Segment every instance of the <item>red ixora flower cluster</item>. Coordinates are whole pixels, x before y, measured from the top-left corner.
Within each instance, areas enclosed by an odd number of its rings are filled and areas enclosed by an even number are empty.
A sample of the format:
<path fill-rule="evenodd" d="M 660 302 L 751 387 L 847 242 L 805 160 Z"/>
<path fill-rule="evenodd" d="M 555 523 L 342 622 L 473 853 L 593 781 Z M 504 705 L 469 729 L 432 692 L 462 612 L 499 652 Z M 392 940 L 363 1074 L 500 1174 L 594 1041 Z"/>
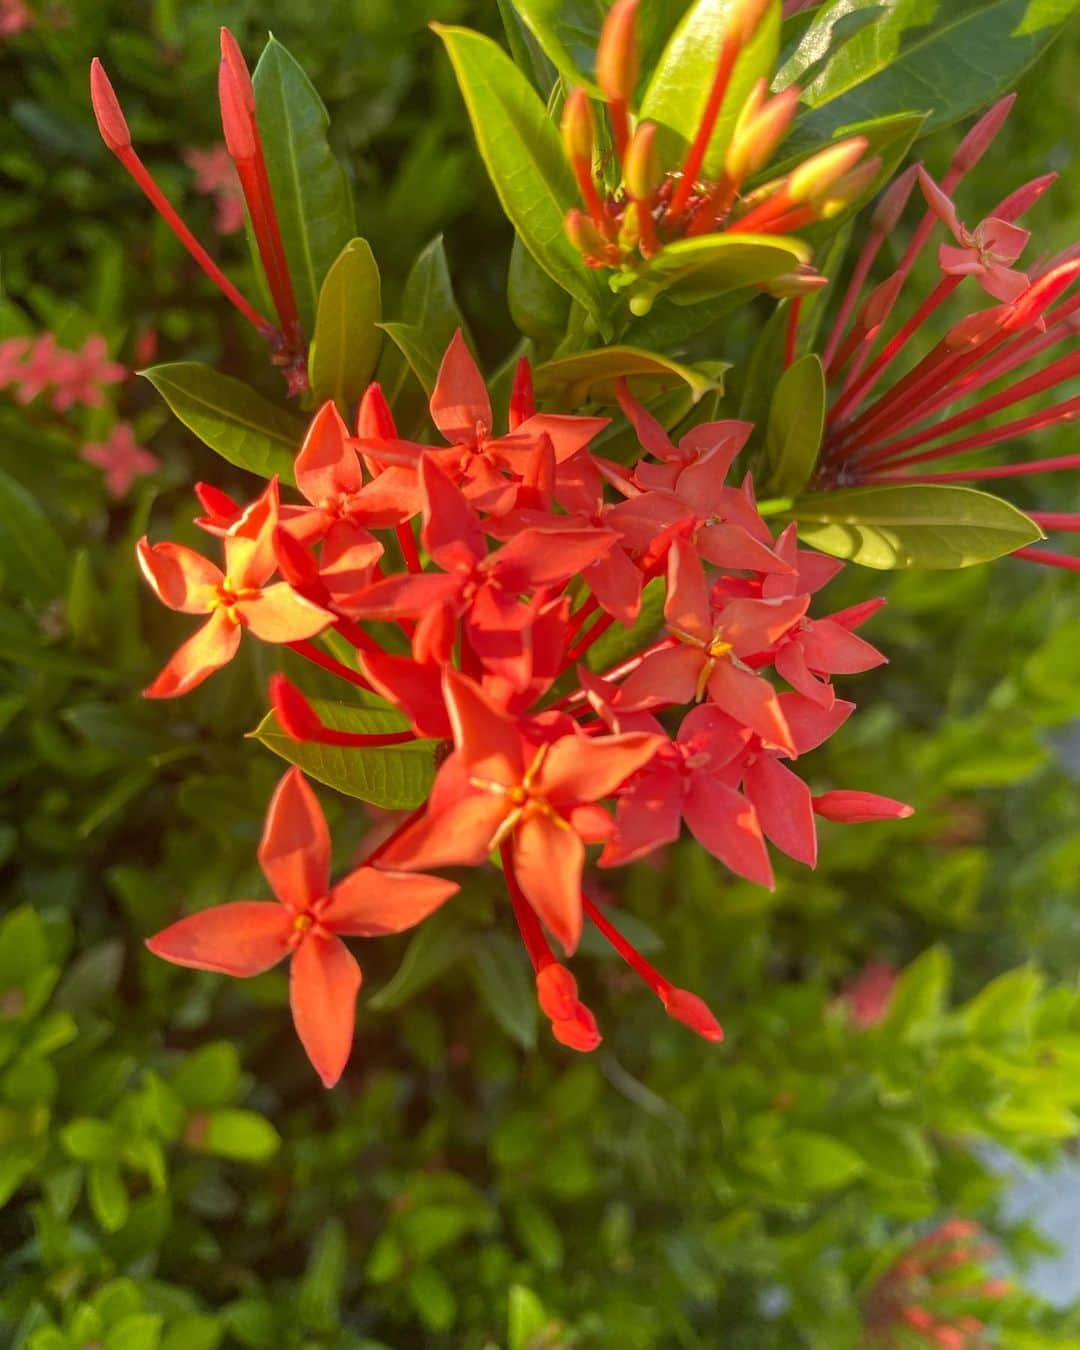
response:
<path fill-rule="evenodd" d="M 998 1301 L 1010 1291 L 1008 1281 L 985 1279 L 979 1264 L 995 1255 L 993 1246 L 986 1242 L 978 1224 L 967 1220 L 952 1219 L 938 1225 L 907 1248 L 874 1283 L 866 1303 L 865 1322 L 868 1344 L 881 1350 L 897 1350 L 915 1344 L 940 1347 L 944 1350 L 976 1350 L 987 1345 L 985 1321 L 977 1314 L 983 1306 Z"/>
<path fill-rule="evenodd" d="M 328 727 L 302 692 L 281 674 L 269 691 L 280 727 L 293 739 L 360 748 L 423 738 L 448 743 L 429 797 L 351 878 L 329 887 L 325 825 L 311 794 L 293 770 L 274 796 L 260 857 L 281 906 L 244 902 L 188 917 L 151 940 L 152 951 L 182 964 L 243 975 L 257 973 L 292 951 L 293 1007 L 300 1036 L 325 1081 L 336 1079 L 348 1050 L 358 973 L 339 938 L 405 929 L 451 895 L 454 885 L 422 876 L 430 869 L 481 865 L 497 852 L 518 926 L 536 974 L 538 1000 L 560 1042 L 584 1051 L 600 1042 L 595 1022 L 548 938 L 570 955 L 589 919 L 643 978 L 669 1013 L 709 1040 L 721 1039 L 720 1026 L 700 998 L 672 985 L 637 952 L 581 890 L 588 847 L 601 844 L 600 866 L 624 864 L 678 838 L 682 824 L 731 871 L 765 886 L 773 883 L 766 841 L 812 867 L 816 857 L 815 815 L 851 822 L 905 816 L 911 808 L 871 793 L 834 790 L 815 797 L 792 765 L 841 726 L 854 706 L 835 695 L 831 676 L 869 670 L 885 659 L 853 631 L 878 609 L 879 600 L 812 619 L 810 601 L 843 564 L 797 547 L 793 526 L 775 539 L 756 508 L 752 487 L 723 482 L 750 426 L 729 420 L 699 425 L 676 445 L 623 384 L 619 397 L 642 445 L 640 460 L 626 469 L 589 448 L 609 419 L 535 412 L 528 362 L 518 365 L 505 434 L 497 434 L 484 380 L 459 332 L 445 354 L 429 407 L 444 445 L 401 439 L 378 384 L 368 387 L 353 435 L 331 402 L 316 414 L 294 464 L 301 502 L 283 503 L 276 480 L 248 508 L 201 484 L 202 528 L 222 538 L 224 570 L 183 545 L 139 543 L 139 562 L 165 605 L 206 619 L 146 690 L 154 698 L 190 691 L 234 655 L 244 634 L 289 647 L 351 686 L 376 692 L 405 715 L 408 729 L 375 737 Z M 606 670 L 591 671 L 585 660 L 612 625 L 633 626 L 649 582 L 665 591 L 663 636 Z M 348 665 L 312 639 L 332 628 L 356 653 Z M 366 621 L 400 638 L 378 641 Z"/>
<path fill-rule="evenodd" d="M 993 464 L 971 462 L 971 455 L 1080 417 L 1080 397 L 1074 395 L 1016 415 L 999 416 L 1080 377 L 1080 289 L 1080 244 L 1020 268 L 1030 234 L 1016 223 L 1056 181 L 1056 173 L 1036 178 L 1008 194 L 973 230 L 964 225 L 951 195 L 995 140 L 1016 97 L 1010 94 L 986 113 L 961 142 L 939 184 L 918 164 L 899 176 L 878 203 L 824 351 L 825 368 L 832 395 L 819 464 L 818 486 L 826 488 L 861 484 L 997 482 L 1080 468 L 1080 454 Z M 884 390 L 877 390 L 907 355 L 924 324 L 964 283 L 979 287 L 995 304 L 967 314 Z M 883 244 L 894 230 L 917 184 L 927 207 L 896 269 L 864 296 L 866 281 Z M 952 240 L 938 246 L 939 281 L 904 320 L 895 323 L 913 267 L 938 225 L 944 225 Z M 1051 549 L 1024 547 L 1014 555 L 1035 562 L 1080 572 L 1080 557 Z M 1030 511 L 1031 518 L 1047 532 L 1080 533 L 1080 513 Z M 790 308 L 792 352 L 799 301 Z M 958 459 L 961 465 L 939 472 L 938 463 Z"/>

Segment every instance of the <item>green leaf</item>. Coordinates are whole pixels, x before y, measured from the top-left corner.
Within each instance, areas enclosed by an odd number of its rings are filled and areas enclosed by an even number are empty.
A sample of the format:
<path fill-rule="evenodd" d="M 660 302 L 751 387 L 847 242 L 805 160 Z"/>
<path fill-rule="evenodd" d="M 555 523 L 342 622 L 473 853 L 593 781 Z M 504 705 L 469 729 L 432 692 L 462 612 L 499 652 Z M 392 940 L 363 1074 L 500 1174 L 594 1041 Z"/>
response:
<path fill-rule="evenodd" d="M 37 501 L 20 483 L 0 470 L 0 583 L 10 596 L 26 600 L 38 608 L 64 592 L 67 578 L 67 566 L 63 542 Z"/>
<path fill-rule="evenodd" d="M 801 541 L 824 552 L 878 570 L 910 568 L 955 569 L 989 561 L 1043 538 L 1041 530 L 1015 506 L 1000 498 L 966 487 L 937 484 L 902 484 L 844 489 L 797 498 L 783 513 L 798 522 Z"/>
<path fill-rule="evenodd" d="M 171 1321 L 161 1343 L 161 1350 L 218 1350 L 225 1334 L 225 1324 L 216 1316 L 202 1313 L 190 1313 Z"/>
<path fill-rule="evenodd" d="M 389 336 L 428 396 L 433 391 L 446 345 L 426 325 L 392 321 L 381 324 L 384 332 Z"/>
<path fill-rule="evenodd" d="M 344 248 L 327 273 L 319 293 L 313 340 L 309 358 L 309 373 L 312 392 L 319 403 L 332 398 L 343 413 L 362 396 L 375 370 L 382 339 L 379 323 L 381 316 L 380 281 L 377 264 L 366 240 L 356 237 Z"/>
<path fill-rule="evenodd" d="M 641 607 L 638 618 L 628 630 L 620 624 L 613 624 L 589 649 L 584 661 L 591 671 L 602 673 L 642 649 L 661 624 L 666 593 L 666 585 L 664 577 L 657 577 L 646 583 L 643 590 Z"/>
<path fill-rule="evenodd" d="M 422 1266 L 407 1276 L 406 1285 L 413 1307 L 421 1321 L 427 1328 L 435 1332 L 447 1331 L 455 1320 L 457 1313 L 457 1300 L 449 1281 L 433 1266 Z"/>
<path fill-rule="evenodd" d="M 702 371 L 656 354 L 626 346 L 618 346 L 589 351 L 551 361 L 538 366 L 534 372 L 534 383 L 538 397 L 554 399 L 561 408 L 576 409 L 588 403 L 616 404 L 616 382 L 624 377 L 636 399 L 646 400 L 681 384 L 690 390 L 695 404 L 705 393 L 723 389 L 722 374 L 711 376 Z"/>
<path fill-rule="evenodd" d="M 639 271 L 629 292 L 631 312 L 639 317 L 647 314 L 658 296 L 665 295 L 678 305 L 689 305 L 768 280 L 792 271 L 809 257 L 808 249 L 799 241 L 777 236 L 732 233 L 711 235 L 677 241 L 667 245 Z"/>
<path fill-rule="evenodd" d="M 951 977 L 951 958 L 946 948 L 937 945 L 929 949 L 903 970 L 894 987 L 886 1016 L 879 1027 L 885 1037 L 894 1036 L 906 1041 L 916 1041 L 922 1038 L 933 1028 L 940 1025 Z"/>
<path fill-rule="evenodd" d="M 269 402 L 247 385 L 196 361 L 161 364 L 139 372 L 151 382 L 183 425 L 229 462 L 267 479 L 277 473 L 283 482 L 293 483 L 293 463 L 306 429 L 305 421 Z"/>
<path fill-rule="evenodd" d="M 231 1042 L 221 1041 L 200 1047 L 186 1056 L 170 1080 L 170 1086 L 188 1108 L 206 1108 L 226 1105 L 235 1099 L 240 1089 L 241 1066 L 237 1049 Z"/>
<path fill-rule="evenodd" d="M 696 0 L 672 35 L 650 79 L 641 104 L 640 117 L 658 123 L 657 146 L 662 164 L 672 169 L 681 163 L 696 133 L 710 91 L 723 38 L 731 22 L 732 11 L 743 6 L 743 0 Z M 760 78 L 770 79 L 779 53 L 781 10 L 780 0 L 771 1 L 750 42 L 742 49 L 734 67 L 702 166 L 706 177 L 713 178 L 719 174 L 736 119 L 753 85 Z"/>
<path fill-rule="evenodd" d="M 44 926 L 40 917 L 31 905 L 22 905 L 4 917 L 0 924 L 0 991 L 24 985 L 30 977 L 46 966 L 49 960 L 49 948 Z"/>
<path fill-rule="evenodd" d="M 520 332 L 538 342 L 556 343 L 565 336 L 569 320 L 570 297 L 535 260 L 522 243 L 520 237 L 515 235 L 512 246 L 507 281 L 507 301 L 512 320 Z"/>
<path fill-rule="evenodd" d="M 160 1315 L 152 1313 L 137 1313 L 129 1315 L 108 1330 L 105 1340 L 105 1350 L 158 1350 L 164 1318 Z"/>
<path fill-rule="evenodd" d="M 851 123 L 899 112 L 929 112 L 924 134 L 983 109 L 1012 87 L 1025 69 L 1034 62 L 1076 8 L 1075 0 L 978 0 L 978 4 L 951 0 L 839 0 L 823 9 L 808 28 L 792 57 L 779 72 L 774 87 L 781 88 L 812 71 L 801 98 L 810 111 L 799 119 L 784 149 L 801 153 L 817 148 Z M 845 39 L 843 34 L 852 15 L 868 20 Z"/>
<path fill-rule="evenodd" d="M 978 1039 L 1008 1038 L 1027 1034 L 1036 1002 L 1045 984 L 1045 977 L 1034 967 L 1027 965 L 1002 974 L 985 986 L 962 1010 L 964 1020 L 972 1036 Z"/>
<path fill-rule="evenodd" d="M 253 1111 L 236 1108 L 224 1108 L 210 1111 L 207 1116 L 205 1133 L 201 1134 L 196 1146 L 199 1150 L 238 1161 L 265 1162 L 279 1149 L 281 1141 L 276 1129 L 267 1119 Z"/>
<path fill-rule="evenodd" d="M 332 1331 L 337 1330 L 346 1263 L 346 1234 L 342 1220 L 334 1218 L 327 1221 L 318 1236 L 298 1291 L 297 1307 L 304 1324 L 317 1331 Z"/>
<path fill-rule="evenodd" d="M 854 1149 L 874 1172 L 909 1183 L 928 1175 L 933 1169 L 934 1155 L 923 1133 L 913 1125 L 884 1118 L 863 1120 L 844 1131 L 844 1141 Z"/>
<path fill-rule="evenodd" d="M 480 934 L 470 941 L 468 951 L 474 982 L 480 994 L 498 1023 L 507 1034 L 526 1050 L 534 1049 L 536 1042 L 537 1014 L 536 991 L 519 946 L 504 935 L 496 933 Z"/>
<path fill-rule="evenodd" d="M 388 809 L 414 808 L 426 800 L 434 775 L 434 743 L 429 740 L 379 748 L 351 748 L 296 741 L 281 730 L 273 713 L 269 712 L 251 735 L 290 763 L 297 764 L 307 775 L 345 794 Z M 310 701 L 323 721 L 334 729 L 363 734 L 382 734 L 408 729 L 408 722 L 395 711 L 347 705 L 335 701 L 315 698 Z"/>
<path fill-rule="evenodd" d="M 61 1132 L 59 1141 L 67 1154 L 78 1161 L 92 1163 L 111 1163 L 117 1156 L 120 1150 L 120 1138 L 116 1129 L 113 1125 L 105 1121 L 88 1117 L 72 1120 Z"/>
<path fill-rule="evenodd" d="M 524 21 L 545 54 L 571 85 L 584 85 L 595 97 L 601 94 L 595 83 L 595 57 L 603 22 L 613 0 L 514 0 L 514 8 Z M 686 7 L 686 0 L 650 0 L 637 11 L 636 36 L 643 69 L 650 70 L 663 46 Z"/>
<path fill-rule="evenodd" d="M 103 1229 L 109 1232 L 116 1232 L 126 1224 L 130 1206 L 127 1190 L 118 1167 L 113 1163 L 101 1162 L 90 1165 L 87 1175 L 87 1193 L 91 1209 Z"/>
<path fill-rule="evenodd" d="M 443 353 L 459 327 L 468 332 L 455 300 L 442 235 L 431 241 L 418 255 L 409 272 L 400 301 L 400 312 L 408 316 L 408 322 L 399 324 L 398 328 L 405 331 L 405 341 L 420 353 L 427 383 L 413 364 L 412 368 L 429 395 Z M 400 346 L 384 348 L 377 377 L 391 403 L 395 403 L 405 381 L 408 367 L 402 353 L 407 357 L 409 353 Z M 421 345 L 411 335 L 414 329 L 425 336 Z M 383 329 L 393 337 L 390 324 L 384 324 Z"/>
<path fill-rule="evenodd" d="M 321 286 L 332 264 L 355 233 L 355 218 L 350 186 L 327 141 L 329 118 L 324 104 L 303 70 L 283 45 L 271 35 L 253 75 L 259 126 L 278 219 L 301 320 L 306 330 L 311 333 Z"/>
<path fill-rule="evenodd" d="M 764 490 L 779 495 L 795 495 L 805 487 L 815 469 L 823 433 L 826 396 L 825 378 L 820 356 L 810 353 L 795 362 L 784 371 L 776 385 L 770 408 L 765 439 L 765 450 L 767 470 Z"/>
<path fill-rule="evenodd" d="M 508 1350 L 533 1350 L 552 1321 L 539 1298 L 531 1289 L 519 1284 L 510 1286 L 508 1301 Z"/>
<path fill-rule="evenodd" d="M 465 931 L 454 916 L 444 908 L 429 919 L 414 933 L 407 946 L 400 965 L 391 980 L 367 1001 L 367 1006 L 376 1011 L 390 1011 L 400 1006 L 435 979 L 466 953 L 467 943 Z"/>
<path fill-rule="evenodd" d="M 578 202 L 576 186 L 557 131 L 537 93 L 500 48 L 488 38 L 463 28 L 433 25 L 447 47 L 481 153 L 504 210 L 533 258 L 598 321 L 601 316 L 601 285 L 566 237 L 564 226 L 565 213 Z"/>
<path fill-rule="evenodd" d="M 826 1191 L 838 1189 L 853 1180 L 865 1170 L 865 1164 L 858 1154 L 845 1144 L 828 1135 L 810 1131 L 791 1131 L 780 1138 L 778 1145 L 784 1177 L 801 1191 Z"/>

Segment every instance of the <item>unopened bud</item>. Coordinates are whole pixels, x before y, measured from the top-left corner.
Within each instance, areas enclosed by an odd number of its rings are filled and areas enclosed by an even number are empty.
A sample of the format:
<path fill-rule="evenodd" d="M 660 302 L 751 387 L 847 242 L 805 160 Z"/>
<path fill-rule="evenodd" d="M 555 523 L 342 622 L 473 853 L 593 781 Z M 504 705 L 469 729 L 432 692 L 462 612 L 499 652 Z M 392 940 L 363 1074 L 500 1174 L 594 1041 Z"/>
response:
<path fill-rule="evenodd" d="M 1012 93 L 1002 98 L 979 119 L 959 144 L 950 165 L 950 175 L 961 176 L 973 168 L 996 138 L 1011 110 L 1017 95 Z"/>
<path fill-rule="evenodd" d="M 535 980 L 538 1000 L 541 1009 L 551 1021 L 564 1021 L 573 1017 L 579 1001 L 577 984 L 575 978 L 568 968 L 555 961 L 537 971 Z"/>
<path fill-rule="evenodd" d="M 818 152 L 793 171 L 788 177 L 787 186 L 788 195 L 794 203 L 822 198 L 834 184 L 849 172 L 870 144 L 864 136 L 849 138 Z"/>
<path fill-rule="evenodd" d="M 584 257 L 601 259 L 606 256 L 609 246 L 608 242 L 586 214 L 575 208 L 567 212 L 564 223 L 565 230 L 570 241 Z"/>
<path fill-rule="evenodd" d="M 858 319 L 859 325 L 864 331 L 868 332 L 880 326 L 891 312 L 904 283 L 905 277 L 898 271 L 874 288 L 860 309 Z"/>
<path fill-rule="evenodd" d="M 1057 180 L 1059 174 L 1051 172 L 1022 185 L 1007 196 L 990 212 L 990 216 L 1011 222 L 1027 212 Z"/>
<path fill-rule="evenodd" d="M 733 23 L 738 25 L 740 43 L 744 45 L 751 40 L 767 12 L 772 6 L 775 0 L 737 0 L 731 16 Z"/>
<path fill-rule="evenodd" d="M 579 1002 L 576 1006 L 572 1017 L 564 1020 L 552 1021 L 552 1032 L 556 1040 L 568 1047 L 583 1053 L 592 1052 L 601 1042 L 602 1038 L 593 1015 L 585 1005 Z"/>
<path fill-rule="evenodd" d="M 582 88 L 574 88 L 567 97 L 563 109 L 561 128 L 563 141 L 567 156 L 573 162 L 591 163 L 594 144 L 594 123 L 589 98 Z"/>
<path fill-rule="evenodd" d="M 129 128 L 112 85 L 99 59 L 95 57 L 91 62 L 90 79 L 91 102 L 98 128 L 104 142 L 113 154 L 128 149 L 133 145 Z"/>
<path fill-rule="evenodd" d="M 322 724 L 307 698 L 283 674 L 277 673 L 270 677 L 269 692 L 274 712 L 279 725 L 286 735 L 297 741 L 307 741 L 315 739 L 322 730 Z"/>
<path fill-rule="evenodd" d="M 242 91 L 228 62 L 222 60 L 219 66 L 218 87 L 222 126 L 227 150 L 234 161 L 242 162 L 253 159 L 257 153 L 251 114 L 245 105 Z"/>
<path fill-rule="evenodd" d="M 700 997 L 686 990 L 670 987 L 657 991 L 668 1015 L 686 1025 L 702 1038 L 714 1042 L 723 1041 L 723 1029 L 709 1008 Z"/>
<path fill-rule="evenodd" d="M 759 289 L 776 299 L 793 299 L 812 294 L 824 288 L 828 283 L 828 278 L 820 274 L 810 264 L 801 264 L 795 271 L 772 278 L 761 284 Z"/>
<path fill-rule="evenodd" d="M 919 165 L 915 164 L 908 167 L 884 192 L 871 217 L 870 227 L 872 231 L 885 235 L 890 234 L 896 227 L 913 190 L 918 177 Z"/>
<path fill-rule="evenodd" d="M 882 161 L 879 156 L 874 156 L 853 168 L 834 183 L 824 196 L 816 199 L 815 203 L 821 219 L 828 219 L 858 200 L 867 193 L 880 173 Z"/>
<path fill-rule="evenodd" d="M 357 419 L 357 438 L 369 440 L 394 440 L 399 436 L 390 406 L 380 385 L 373 380 L 367 387 L 360 401 Z"/>
<path fill-rule="evenodd" d="M 747 110 L 755 100 L 754 93 L 747 101 L 736 125 L 725 159 L 725 170 L 728 177 L 737 183 L 764 167 L 787 132 L 794 117 L 800 94 L 798 87 L 790 86 L 774 98 L 765 102 L 759 102 L 752 115 L 746 116 Z M 764 92 L 765 81 L 761 80 L 757 87 Z"/>
<path fill-rule="evenodd" d="M 616 0 L 603 24 L 597 49 L 596 66 L 596 81 L 608 101 L 628 102 L 632 96 L 638 77 L 639 59 L 636 32 L 636 19 L 638 0 Z"/>
<path fill-rule="evenodd" d="M 228 28 L 222 27 L 220 31 L 220 45 L 221 59 L 229 68 L 243 105 L 250 114 L 255 112 L 255 99 L 254 90 L 249 71 L 238 42 Z"/>
<path fill-rule="evenodd" d="M 663 182 L 663 173 L 656 146 L 656 123 L 642 122 L 637 127 L 630 141 L 623 159 L 623 170 L 624 182 L 631 197 L 638 201 L 649 201 Z"/>

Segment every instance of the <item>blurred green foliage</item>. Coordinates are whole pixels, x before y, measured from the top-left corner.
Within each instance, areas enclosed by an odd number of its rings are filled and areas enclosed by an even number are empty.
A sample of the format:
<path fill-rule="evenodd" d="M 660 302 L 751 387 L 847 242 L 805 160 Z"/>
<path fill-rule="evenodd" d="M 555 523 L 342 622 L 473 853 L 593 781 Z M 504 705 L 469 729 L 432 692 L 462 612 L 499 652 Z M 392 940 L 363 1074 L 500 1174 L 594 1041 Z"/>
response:
<path fill-rule="evenodd" d="M 259 892 L 253 851 L 278 762 L 248 739 L 264 708 L 268 657 L 256 649 L 181 704 L 145 705 L 137 693 L 175 641 L 175 624 L 140 595 L 132 544 L 148 525 L 191 540 L 191 482 L 231 478 L 140 382 L 128 381 L 102 407 L 63 415 L 0 404 L 6 522 L 38 560 L 36 593 L 7 579 L 0 616 L 1 846 L 6 915 L 0 923 L 0 1341 L 19 1350 L 255 1350 L 725 1346 L 725 1350 L 841 1350 L 861 1344 L 861 1307 L 882 1264 L 942 1215 L 979 1217 L 1022 1267 L 1040 1239 L 996 1220 L 999 1185 L 977 1146 L 984 1140 L 1047 1163 L 1077 1139 L 1080 1063 L 1076 882 L 1080 872 L 1080 599 L 1070 578 L 1017 564 L 886 578 L 851 569 L 834 588 L 837 605 L 887 589 L 891 602 L 870 633 L 893 663 L 845 687 L 861 710 L 810 765 L 814 784 L 881 789 L 918 805 L 905 825 L 826 828 L 818 871 L 784 867 L 774 894 L 736 882 L 690 845 L 607 883 L 638 921 L 634 934 L 676 982 L 699 990 L 723 1018 L 727 1041 L 709 1048 L 669 1021 L 614 961 L 590 947 L 578 973 L 607 1037 L 597 1054 L 580 1061 L 537 1034 L 532 989 L 483 876 L 464 895 L 455 919 L 366 949 L 359 1047 L 340 1090 L 323 1094 L 292 1036 L 281 972 L 239 984 L 162 965 L 140 943 L 182 908 Z M 325 100 L 392 315 L 410 262 L 436 230 L 445 230 L 456 291 L 482 351 L 498 363 L 516 340 L 504 298 L 509 235 L 478 162 L 445 58 L 423 26 L 434 16 L 497 31 L 497 7 L 472 0 L 332 0 L 324 6 L 151 3 L 37 6 L 37 23 L 0 47 L 3 276 L 0 337 L 51 328 L 67 347 L 98 331 L 132 365 L 141 335 L 157 333 L 159 359 L 195 358 L 243 374 L 250 343 L 97 142 L 84 91 L 90 55 L 106 58 L 149 162 L 207 240 L 212 206 L 194 195 L 179 150 L 220 140 L 213 100 L 218 24 L 228 22 L 251 53 L 268 27 L 299 56 Z M 1079 203 L 1071 120 L 1080 53 L 1074 37 L 1025 78 L 1013 122 L 971 182 L 971 220 L 1024 177 L 1055 167 L 1064 179 L 1031 215 L 1040 253 L 1064 246 Z M 121 417 L 164 459 L 163 471 L 118 506 L 76 451 Z M 984 1309 L 1003 1347 L 1080 1346 L 1080 1318 L 1016 1292 Z M 871 958 L 906 967 L 885 1021 L 859 1031 L 836 995 Z M 369 826 L 354 803 L 322 793 L 344 861 Z M 738 318 L 710 358 L 745 359 L 751 330 Z M 1025 505 L 1077 510 L 1077 489 L 1059 481 Z M 241 239 L 216 245 L 232 276 L 250 280 Z M 923 148 L 938 169 L 955 137 L 946 131 Z M 1069 438 L 1063 428 L 1040 444 L 1051 455 Z"/>

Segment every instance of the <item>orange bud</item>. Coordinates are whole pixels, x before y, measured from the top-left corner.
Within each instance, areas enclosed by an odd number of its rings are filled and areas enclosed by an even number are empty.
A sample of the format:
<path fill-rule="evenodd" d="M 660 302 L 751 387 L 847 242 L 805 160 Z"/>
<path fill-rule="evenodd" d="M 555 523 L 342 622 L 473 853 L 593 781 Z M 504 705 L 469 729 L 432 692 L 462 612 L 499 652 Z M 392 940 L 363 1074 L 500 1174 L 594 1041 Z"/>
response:
<path fill-rule="evenodd" d="M 700 1036 L 709 1041 L 718 1042 L 723 1040 L 723 1030 L 712 1012 L 700 997 L 686 990 L 675 988 L 668 988 L 659 990 L 659 995 L 669 1016 L 683 1023 Z"/>
<path fill-rule="evenodd" d="M 605 97 L 611 101 L 629 102 L 639 74 L 639 57 L 636 33 L 636 19 L 638 0 L 616 0 L 603 24 L 597 49 L 596 66 L 596 80 Z"/>
<path fill-rule="evenodd" d="M 867 149 L 869 143 L 865 137 L 858 136 L 849 138 L 818 152 L 796 168 L 789 176 L 787 191 L 792 202 L 810 201 L 825 195 L 830 187 L 848 172 Z"/>
<path fill-rule="evenodd" d="M 95 57 L 91 62 L 90 81 L 91 101 L 99 131 L 106 146 L 114 153 L 131 148 L 132 140 L 127 123 L 112 85 L 99 59 Z"/>
<path fill-rule="evenodd" d="M 759 289 L 776 299 L 794 299 L 814 293 L 824 288 L 828 283 L 828 279 L 819 273 L 810 264 L 800 264 L 796 271 L 774 277 L 761 284 Z"/>
<path fill-rule="evenodd" d="M 573 1018 L 579 1002 L 577 985 L 573 974 L 564 966 L 554 961 L 537 972 L 535 980 L 539 1006 L 551 1021 L 565 1021 Z"/>
<path fill-rule="evenodd" d="M 572 208 L 566 215 L 564 225 L 567 235 L 574 247 L 586 258 L 604 258 L 611 247 L 603 235 L 584 212 Z"/>
<path fill-rule="evenodd" d="M 591 163 L 594 144 L 594 123 L 589 98 L 582 88 L 574 88 L 568 95 L 564 105 L 561 126 L 563 141 L 567 156 L 572 161 Z"/>
<path fill-rule="evenodd" d="M 642 122 L 637 127 L 630 141 L 623 159 L 623 177 L 628 192 L 636 201 L 649 200 L 663 182 L 663 173 L 655 143 L 656 123 Z"/>
<path fill-rule="evenodd" d="M 748 43 L 753 37 L 758 27 L 775 0 L 737 0 L 731 16 L 733 23 L 738 25 L 739 39 L 742 44 Z"/>
<path fill-rule="evenodd" d="M 835 182 L 822 197 L 816 199 L 815 203 L 822 219 L 828 219 L 862 196 L 868 191 L 880 172 L 882 162 L 880 157 L 874 156 L 851 170 Z"/>
<path fill-rule="evenodd" d="M 735 182 L 740 182 L 764 167 L 787 132 L 794 117 L 800 94 L 797 86 L 790 86 L 766 103 L 756 99 L 753 91 L 741 112 L 726 155 L 725 168 L 728 177 Z M 759 85 L 764 95 L 765 80 L 760 80 Z M 756 100 L 756 108 L 747 114 Z"/>

